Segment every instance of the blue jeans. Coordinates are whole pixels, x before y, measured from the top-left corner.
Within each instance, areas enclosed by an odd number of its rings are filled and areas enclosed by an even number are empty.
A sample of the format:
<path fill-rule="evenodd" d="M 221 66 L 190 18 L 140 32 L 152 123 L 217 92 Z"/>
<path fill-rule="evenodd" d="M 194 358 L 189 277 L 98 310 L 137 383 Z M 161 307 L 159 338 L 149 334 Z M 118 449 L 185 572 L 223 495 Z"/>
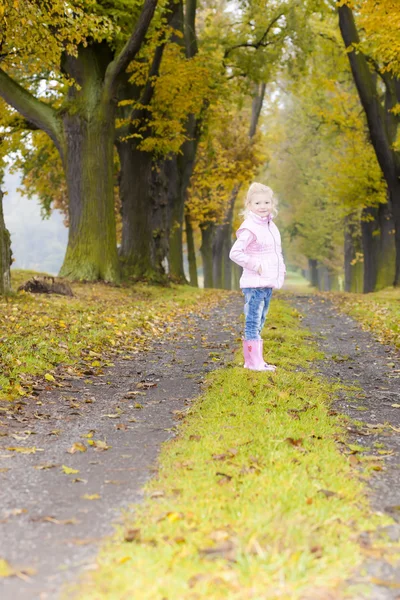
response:
<path fill-rule="evenodd" d="M 261 339 L 261 332 L 264 326 L 269 307 L 272 294 L 272 288 L 241 288 L 245 298 L 244 312 L 245 318 L 245 340 L 252 340 Z"/>

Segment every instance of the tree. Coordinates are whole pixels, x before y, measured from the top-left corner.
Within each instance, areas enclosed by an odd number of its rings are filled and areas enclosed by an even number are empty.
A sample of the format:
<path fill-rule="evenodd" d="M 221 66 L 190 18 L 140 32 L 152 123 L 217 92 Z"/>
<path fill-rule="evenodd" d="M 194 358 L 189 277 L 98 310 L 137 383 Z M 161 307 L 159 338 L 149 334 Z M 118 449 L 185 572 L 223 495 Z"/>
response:
<path fill-rule="evenodd" d="M 352 10 L 346 3 L 341 3 L 338 9 L 340 30 L 346 47 L 353 76 L 366 117 L 371 141 L 388 188 L 391 204 L 395 228 L 396 263 L 394 279 L 394 285 L 400 285 L 400 152 L 396 141 L 399 118 L 396 106 L 400 100 L 399 61 L 395 50 L 398 37 L 394 39 L 394 48 L 389 48 L 389 40 L 386 29 L 375 32 L 376 48 L 372 39 L 372 56 L 370 60 L 360 40 Z M 364 11 L 364 20 L 368 25 L 370 31 L 374 30 L 374 24 L 387 24 L 390 34 L 393 14 L 386 11 L 390 4 L 394 9 L 394 2 L 380 2 L 368 2 Z M 384 98 L 382 102 L 378 78 L 384 87 Z M 377 20 L 372 12 L 378 7 L 380 16 Z"/>
<path fill-rule="evenodd" d="M 7 294 L 11 289 L 10 275 L 11 255 L 11 246 L 9 233 L 5 225 L 3 213 L 3 203 L 2 205 L 3 195 L 1 188 L 0 190 L 0 295 Z"/>
<path fill-rule="evenodd" d="M 145 0 L 139 16 L 136 6 L 128 0 L 123 1 L 125 11 L 130 8 L 130 35 L 124 44 L 120 38 L 118 25 L 102 14 L 102 3 L 80 2 L 66 3 L 60 0 L 41 7 L 36 2 L 10 3 L 3 15 L 7 28 L 2 40 L 3 67 L 0 71 L 0 95 L 33 126 L 43 131 L 52 139 L 60 155 L 67 183 L 69 219 L 69 242 L 61 274 L 74 279 L 117 281 L 119 277 L 114 212 L 113 166 L 116 102 L 119 84 L 127 68 L 141 48 L 153 17 L 158 0 Z M 68 90 L 49 99 L 40 97 L 39 92 L 22 86 L 19 82 L 30 68 L 39 75 L 47 69 L 59 83 L 59 88 Z M 19 51 L 16 59 L 14 51 L 16 46 Z M 26 39 L 33 40 L 25 45 Z"/>

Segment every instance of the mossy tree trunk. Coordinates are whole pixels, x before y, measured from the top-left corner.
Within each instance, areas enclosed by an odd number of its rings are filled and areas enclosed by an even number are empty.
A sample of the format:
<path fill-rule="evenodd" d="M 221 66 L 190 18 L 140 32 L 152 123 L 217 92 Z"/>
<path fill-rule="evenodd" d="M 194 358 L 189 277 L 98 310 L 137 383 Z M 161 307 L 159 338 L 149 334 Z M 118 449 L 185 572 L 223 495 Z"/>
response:
<path fill-rule="evenodd" d="M 11 242 L 9 233 L 5 225 L 3 213 L 3 194 L 0 188 L 0 295 L 5 295 L 11 291 L 10 269 L 11 261 Z"/>
<path fill-rule="evenodd" d="M 119 280 L 119 269 L 116 242 L 116 230 L 114 208 L 114 182 L 113 161 L 115 105 L 103 97 L 103 80 L 105 69 L 101 72 L 110 60 L 105 59 L 102 66 L 101 59 L 107 50 L 89 47 L 80 51 L 77 59 L 68 58 L 69 67 L 68 72 L 76 78 L 82 88 L 78 91 L 73 87 L 70 92 L 70 100 L 75 106 L 75 110 L 66 112 L 63 118 L 63 160 L 68 192 L 69 206 L 69 236 L 67 250 L 59 275 L 72 279 L 93 281 L 100 280 L 114 282 Z"/>

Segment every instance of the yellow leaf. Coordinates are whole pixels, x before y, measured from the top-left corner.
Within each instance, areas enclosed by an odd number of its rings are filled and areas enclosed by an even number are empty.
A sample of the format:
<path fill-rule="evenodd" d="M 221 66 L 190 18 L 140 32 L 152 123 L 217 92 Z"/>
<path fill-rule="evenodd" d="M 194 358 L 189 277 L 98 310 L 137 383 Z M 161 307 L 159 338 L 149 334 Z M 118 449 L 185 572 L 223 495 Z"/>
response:
<path fill-rule="evenodd" d="M 75 474 L 79 473 L 79 470 L 74 469 L 64 465 L 62 465 L 62 470 L 65 474 L 69 475 L 70 474 Z"/>
<path fill-rule="evenodd" d="M 3 577 L 8 577 L 12 576 L 16 573 L 5 559 L 0 559 L 0 578 Z"/>
<path fill-rule="evenodd" d="M 39 448 L 33 447 L 7 447 L 7 450 L 24 454 L 33 454 L 37 452 L 38 451 L 44 451 L 44 450 Z"/>
<path fill-rule="evenodd" d="M 97 500 L 101 498 L 101 496 L 100 495 L 95 493 L 96 494 L 85 494 L 81 497 L 84 499 L 89 500 Z"/>
<path fill-rule="evenodd" d="M 76 452 L 86 452 L 87 450 L 86 446 L 83 443 L 79 442 L 75 442 L 72 446 L 67 452 L 71 454 L 73 454 Z"/>
<path fill-rule="evenodd" d="M 55 381 L 55 380 L 54 376 L 49 373 L 46 373 L 44 376 L 44 378 L 48 381 Z"/>

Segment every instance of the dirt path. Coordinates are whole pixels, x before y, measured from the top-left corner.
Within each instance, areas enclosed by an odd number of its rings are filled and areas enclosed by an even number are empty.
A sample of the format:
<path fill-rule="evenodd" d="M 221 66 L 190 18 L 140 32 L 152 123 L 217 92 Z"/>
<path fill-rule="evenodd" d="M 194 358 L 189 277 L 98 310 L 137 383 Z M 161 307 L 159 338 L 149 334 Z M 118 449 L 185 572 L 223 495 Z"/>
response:
<path fill-rule="evenodd" d="M 161 443 L 173 435 L 179 413 L 190 405 L 190 399 L 200 394 L 203 375 L 230 360 L 240 328 L 239 315 L 243 307 L 240 295 L 232 295 L 211 312 L 200 310 L 189 314 L 185 322 L 173 325 L 163 339 L 155 341 L 152 348 L 131 360 L 120 360 L 101 377 L 65 380 L 66 387 L 42 392 L 34 409 L 27 407 L 21 415 L 9 420 L 7 428 L 1 427 L 0 452 L 0 559 L 6 559 L 13 569 L 19 570 L 18 577 L 0 578 L 0 600 L 45 600 L 57 598 L 62 584 L 75 579 L 80 570 L 90 568 L 101 538 L 110 533 L 121 509 L 142 499 L 141 487 L 149 477 Z M 77 441 L 88 447 L 86 452 L 67 453 Z M 75 473 L 65 474 L 63 466 L 74 469 Z M 89 441 L 100 442 L 99 447 L 90 446 Z M 24 448 L 28 455 L 14 448 Z"/>
<path fill-rule="evenodd" d="M 348 385 L 355 385 L 362 390 L 358 393 L 344 390 L 334 406 L 339 413 L 345 414 L 362 424 L 349 425 L 350 442 L 368 448 L 368 455 L 375 454 L 383 467 L 369 481 L 372 507 L 377 511 L 385 512 L 397 522 L 379 532 L 375 537 L 366 532 L 360 542 L 371 555 L 350 584 L 369 582 L 369 592 L 358 597 L 376 600 L 400 600 L 400 565 L 397 561 L 392 564 L 378 557 L 372 558 L 374 542 L 378 537 L 387 537 L 390 541 L 400 544 L 400 362 L 398 353 L 374 340 L 371 334 L 362 330 L 359 324 L 349 316 L 338 313 L 330 302 L 318 296 L 290 296 L 290 301 L 304 317 L 303 324 L 316 335 L 318 344 L 327 357 L 319 365 L 320 373 Z"/>

